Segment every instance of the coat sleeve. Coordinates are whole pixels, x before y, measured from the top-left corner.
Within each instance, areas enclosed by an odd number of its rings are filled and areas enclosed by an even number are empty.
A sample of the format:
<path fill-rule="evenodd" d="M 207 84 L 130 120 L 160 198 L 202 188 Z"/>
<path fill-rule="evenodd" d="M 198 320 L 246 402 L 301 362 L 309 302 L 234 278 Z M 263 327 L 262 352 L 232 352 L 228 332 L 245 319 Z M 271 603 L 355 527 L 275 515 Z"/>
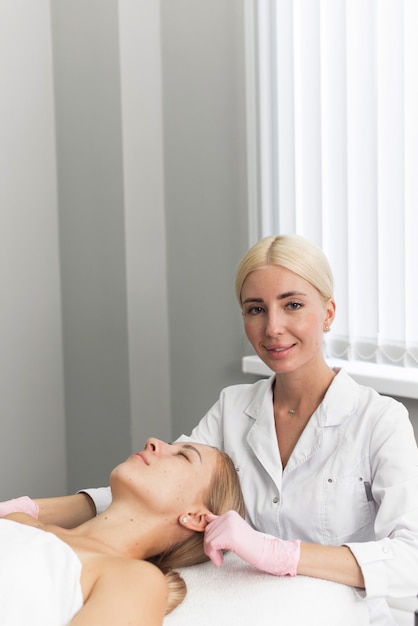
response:
<path fill-rule="evenodd" d="M 371 486 L 372 496 L 376 506 L 375 531 L 376 541 L 347 544 L 358 561 L 364 577 L 367 597 L 416 595 L 418 591 L 418 452 L 413 430 L 405 406 L 395 403 L 393 409 L 376 421 L 370 444 L 371 448 L 371 461 L 373 481 Z"/>
<path fill-rule="evenodd" d="M 98 488 L 94 488 L 82 489 L 77 493 L 85 493 L 90 496 L 94 503 L 96 508 L 96 514 L 102 513 L 110 504 L 112 500 L 111 490 L 110 487 L 102 487 Z"/>

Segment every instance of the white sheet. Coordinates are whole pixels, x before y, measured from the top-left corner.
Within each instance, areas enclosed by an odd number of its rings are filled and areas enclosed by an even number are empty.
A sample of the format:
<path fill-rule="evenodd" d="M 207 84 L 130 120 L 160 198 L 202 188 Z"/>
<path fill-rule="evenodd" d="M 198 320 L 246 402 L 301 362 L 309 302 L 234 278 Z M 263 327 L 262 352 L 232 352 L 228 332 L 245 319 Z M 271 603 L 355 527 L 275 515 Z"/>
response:
<path fill-rule="evenodd" d="M 300 576 L 294 577 L 277 577 L 262 573 L 240 560 L 234 554 L 228 553 L 221 568 L 216 568 L 211 562 L 181 570 L 188 587 L 188 593 L 183 603 L 164 619 L 164 626 L 346 626 L 365 626 L 369 625 L 367 604 L 353 588 L 323 580 Z"/>
<path fill-rule="evenodd" d="M 83 600 L 80 583 L 81 563 L 74 551 L 65 543 L 52 533 L 6 519 L 0 519 L 0 626 L 65 626 L 82 606 Z"/>

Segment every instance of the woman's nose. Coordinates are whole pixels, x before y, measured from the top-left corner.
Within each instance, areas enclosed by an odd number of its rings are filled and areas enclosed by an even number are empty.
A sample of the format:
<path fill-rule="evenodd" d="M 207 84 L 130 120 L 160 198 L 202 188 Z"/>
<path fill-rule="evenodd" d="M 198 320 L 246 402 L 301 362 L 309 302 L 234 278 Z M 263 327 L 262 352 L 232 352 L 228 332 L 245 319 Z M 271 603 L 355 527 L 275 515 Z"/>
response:
<path fill-rule="evenodd" d="M 164 452 L 169 445 L 165 442 L 156 438 L 148 438 L 145 445 L 145 450 L 152 452 L 158 455 L 164 453 Z"/>
<path fill-rule="evenodd" d="M 266 327 L 265 331 L 267 336 L 276 336 L 282 333 L 283 326 L 283 322 L 280 316 L 276 313 L 270 313 L 267 318 Z"/>

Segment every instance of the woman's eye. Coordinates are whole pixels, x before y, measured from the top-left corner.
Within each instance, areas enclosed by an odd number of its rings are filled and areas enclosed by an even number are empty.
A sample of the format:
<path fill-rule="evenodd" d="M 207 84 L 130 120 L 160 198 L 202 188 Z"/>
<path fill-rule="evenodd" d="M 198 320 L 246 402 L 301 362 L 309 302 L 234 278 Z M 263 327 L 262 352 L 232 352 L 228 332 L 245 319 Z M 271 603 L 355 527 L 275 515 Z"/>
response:
<path fill-rule="evenodd" d="M 294 302 L 290 302 L 285 306 L 290 310 L 298 310 L 303 307 L 302 303 L 295 301 Z"/>
<path fill-rule="evenodd" d="M 177 454 L 177 456 L 181 456 L 185 458 L 187 460 L 189 460 L 189 458 L 184 452 L 180 451 Z"/>
<path fill-rule="evenodd" d="M 255 306 L 247 309 L 246 312 L 247 315 L 257 315 L 263 312 L 265 310 L 261 307 L 259 306 Z"/>

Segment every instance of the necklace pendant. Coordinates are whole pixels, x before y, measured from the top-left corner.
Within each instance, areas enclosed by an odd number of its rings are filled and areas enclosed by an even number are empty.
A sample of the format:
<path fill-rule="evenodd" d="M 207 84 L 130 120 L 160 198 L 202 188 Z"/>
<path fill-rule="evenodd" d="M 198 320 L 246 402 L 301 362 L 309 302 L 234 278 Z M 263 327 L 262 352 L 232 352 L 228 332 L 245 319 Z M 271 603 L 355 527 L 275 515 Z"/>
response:
<path fill-rule="evenodd" d="M 291 415 L 295 415 L 296 411 L 295 409 L 288 409 L 288 413 Z"/>

